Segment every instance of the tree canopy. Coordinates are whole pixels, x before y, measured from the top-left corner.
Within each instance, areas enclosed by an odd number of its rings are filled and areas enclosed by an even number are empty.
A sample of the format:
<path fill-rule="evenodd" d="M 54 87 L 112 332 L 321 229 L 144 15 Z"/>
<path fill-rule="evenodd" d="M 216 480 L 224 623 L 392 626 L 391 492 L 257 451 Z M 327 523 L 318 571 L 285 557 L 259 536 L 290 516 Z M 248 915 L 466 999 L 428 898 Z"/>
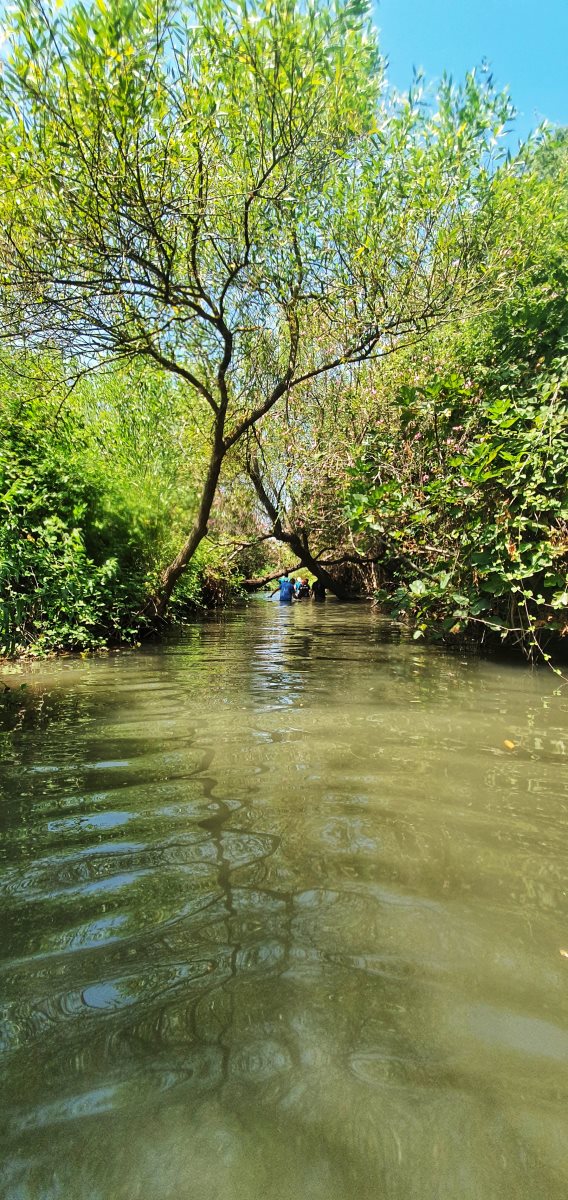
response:
<path fill-rule="evenodd" d="M 95 0 L 52 10 L 34 0 L 20 0 L 10 11 L 6 57 L 0 81 L 0 153 L 4 178 L 2 258 L 4 340 L 32 354 L 45 347 L 58 350 L 70 379 L 106 360 L 143 359 L 179 381 L 201 424 L 207 449 L 199 502 L 180 550 L 163 569 L 153 602 L 160 612 L 205 534 L 225 457 L 276 405 L 309 382 L 420 339 L 458 306 L 484 294 L 492 284 L 486 250 L 495 219 L 494 194 L 500 135 L 511 111 L 508 98 L 494 93 L 490 78 L 471 73 L 461 87 L 444 80 L 434 107 L 426 103 L 418 82 L 404 97 L 390 93 L 366 6 L 358 0 L 332 3 L 202 0 L 189 4 Z"/>
<path fill-rule="evenodd" d="M 221 596 L 248 573 L 267 578 L 293 558 L 343 598 L 363 591 L 414 622 L 416 634 L 481 630 L 532 643 L 566 626 L 566 263 L 568 187 L 565 131 L 543 132 L 512 158 L 502 149 L 513 107 L 484 70 L 470 72 L 460 84 L 445 77 L 433 95 L 417 77 L 404 95 L 391 90 L 375 29 L 364 0 L 159 0 L 155 3 L 108 0 L 58 5 L 19 0 L 3 16 L 5 42 L 0 73 L 1 273 L 0 467 L 4 521 L 0 545 L 0 580 L 4 647 L 92 646 L 131 635 L 166 609 Z"/>

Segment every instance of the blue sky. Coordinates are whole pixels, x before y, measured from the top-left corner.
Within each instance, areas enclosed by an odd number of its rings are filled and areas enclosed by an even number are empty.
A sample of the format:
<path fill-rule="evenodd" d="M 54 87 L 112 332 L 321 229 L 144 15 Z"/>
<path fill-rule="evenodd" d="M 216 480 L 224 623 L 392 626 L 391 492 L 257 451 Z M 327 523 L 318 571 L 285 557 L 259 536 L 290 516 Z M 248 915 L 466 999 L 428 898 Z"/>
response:
<path fill-rule="evenodd" d="M 513 132 L 513 146 L 546 117 L 553 124 L 568 124 L 568 0 L 412 0 L 373 0 L 374 19 L 381 32 L 381 50 L 389 60 L 389 79 L 397 88 L 406 89 L 410 83 L 414 66 L 423 68 L 427 80 L 436 80 L 446 68 L 456 79 L 485 58 L 491 66 L 495 82 L 500 86 L 508 85 L 518 115 Z"/>

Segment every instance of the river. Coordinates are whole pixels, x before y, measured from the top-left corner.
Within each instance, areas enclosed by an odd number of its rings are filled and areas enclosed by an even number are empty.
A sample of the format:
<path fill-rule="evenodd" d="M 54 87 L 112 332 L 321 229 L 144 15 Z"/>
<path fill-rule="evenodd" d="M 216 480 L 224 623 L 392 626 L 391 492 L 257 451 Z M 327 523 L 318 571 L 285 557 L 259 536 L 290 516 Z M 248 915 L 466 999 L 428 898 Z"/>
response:
<path fill-rule="evenodd" d="M 260 602 L 196 624 L 163 645 L 85 659 L 67 658 L 14 670 L 3 676 L 12 690 L 1 705 L 1 804 L 2 1194 L 8 1200 L 494 1200 L 565 1200 L 568 1193 L 568 902 L 567 897 L 568 693 L 551 672 L 466 658 L 404 639 L 365 607 L 301 604 L 293 608 Z"/>

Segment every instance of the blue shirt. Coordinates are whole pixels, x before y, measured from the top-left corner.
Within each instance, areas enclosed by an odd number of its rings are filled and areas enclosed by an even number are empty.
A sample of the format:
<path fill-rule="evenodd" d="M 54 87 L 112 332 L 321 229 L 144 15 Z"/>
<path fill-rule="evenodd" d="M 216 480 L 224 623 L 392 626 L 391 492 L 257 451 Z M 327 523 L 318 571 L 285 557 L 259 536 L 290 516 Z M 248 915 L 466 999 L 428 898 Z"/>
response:
<path fill-rule="evenodd" d="M 291 602 L 294 594 L 294 586 L 288 578 L 284 576 L 279 579 L 280 593 L 280 602 Z"/>

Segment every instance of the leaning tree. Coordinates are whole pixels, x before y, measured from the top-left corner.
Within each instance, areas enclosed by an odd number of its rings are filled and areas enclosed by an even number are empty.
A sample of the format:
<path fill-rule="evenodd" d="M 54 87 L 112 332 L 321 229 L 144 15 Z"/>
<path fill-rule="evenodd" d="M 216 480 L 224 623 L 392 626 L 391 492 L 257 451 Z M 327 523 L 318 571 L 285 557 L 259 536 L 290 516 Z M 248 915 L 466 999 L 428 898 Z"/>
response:
<path fill-rule="evenodd" d="M 205 533 L 224 461 L 271 409 L 312 380 L 419 338 L 478 286 L 492 214 L 491 192 L 497 139 L 509 114 L 507 99 L 494 94 L 489 78 L 470 75 L 461 89 L 445 80 L 433 109 L 425 104 L 418 84 L 404 97 L 388 95 L 376 40 L 361 0 L 105 0 L 51 7 L 36 0 L 18 0 L 8 14 L 0 87 L 2 334 L 14 346 L 57 348 L 71 373 L 94 369 L 101 360 L 146 359 L 180 380 L 206 431 L 209 455 L 193 525 L 174 560 L 164 567 L 153 605 L 159 614 Z"/>

